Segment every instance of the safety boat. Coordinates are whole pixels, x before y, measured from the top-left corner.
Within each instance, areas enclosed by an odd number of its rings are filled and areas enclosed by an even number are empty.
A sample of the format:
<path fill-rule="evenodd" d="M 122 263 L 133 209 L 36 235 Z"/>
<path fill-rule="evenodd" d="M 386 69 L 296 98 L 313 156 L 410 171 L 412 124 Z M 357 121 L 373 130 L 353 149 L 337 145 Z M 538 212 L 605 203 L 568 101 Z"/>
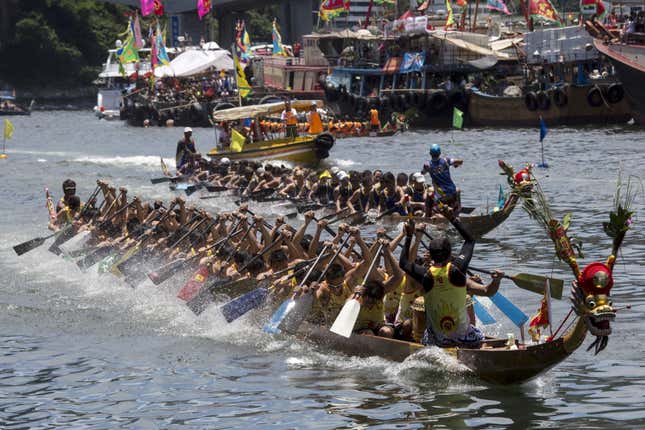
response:
<path fill-rule="evenodd" d="M 335 141 L 334 137 L 328 133 L 323 133 L 316 135 L 305 134 L 295 137 L 286 137 L 282 136 L 243 144 L 241 151 L 236 151 L 229 147 L 221 149 L 217 147 L 208 152 L 208 156 L 216 159 L 227 158 L 231 160 L 255 160 L 259 161 L 274 160 L 282 160 L 306 164 L 316 164 L 329 156 L 329 152 L 333 146 Z M 215 111 L 213 113 L 213 119 L 215 123 L 255 120 L 273 115 L 279 115 L 284 108 L 284 102 L 277 102 L 259 105 L 247 106 Z M 309 110 L 314 102 L 319 107 L 323 106 L 321 101 L 303 100 L 293 100 L 291 106 L 298 111 Z"/>

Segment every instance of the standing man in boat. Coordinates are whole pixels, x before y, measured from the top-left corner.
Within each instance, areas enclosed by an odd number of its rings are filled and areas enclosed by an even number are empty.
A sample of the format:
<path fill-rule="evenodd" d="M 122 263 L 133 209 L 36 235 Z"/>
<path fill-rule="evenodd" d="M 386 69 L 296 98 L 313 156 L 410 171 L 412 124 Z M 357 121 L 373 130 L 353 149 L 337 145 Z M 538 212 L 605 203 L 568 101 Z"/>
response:
<path fill-rule="evenodd" d="M 422 172 L 424 174 L 429 173 L 431 177 L 435 192 L 439 202 L 450 206 L 458 215 L 460 208 L 460 191 L 453 182 L 450 175 L 450 166 L 458 167 L 463 164 L 463 160 L 446 157 L 441 157 L 441 147 L 437 144 L 433 144 L 430 150 L 431 159 L 424 164 Z"/>
<path fill-rule="evenodd" d="M 184 127 L 184 137 L 178 141 L 176 151 L 176 169 L 178 170 L 185 164 L 191 160 L 193 156 L 197 153 L 194 139 L 192 137 L 192 128 L 188 127 Z"/>
<path fill-rule="evenodd" d="M 307 114 L 307 121 L 309 124 L 309 128 L 308 132 L 312 135 L 316 135 L 323 132 L 323 128 L 321 114 L 318 109 L 316 102 L 312 102 L 310 110 Z"/>
<path fill-rule="evenodd" d="M 286 131 L 286 138 L 297 138 L 297 111 L 291 107 L 291 103 L 288 99 L 285 103 L 285 107 L 281 114 L 281 120 L 285 123 Z"/>
<path fill-rule="evenodd" d="M 503 272 L 495 270 L 492 273 L 492 281 L 487 285 L 467 281 L 467 271 L 473 254 L 475 242 L 471 235 L 456 217 L 451 209 L 447 208 L 443 213 L 464 239 L 464 242 L 458 256 L 453 256 L 451 244 L 447 237 L 432 239 L 428 247 L 433 262 L 428 269 L 414 263 L 414 259 L 409 256 L 411 241 L 415 229 L 414 222 L 406 223 L 406 239 L 400 256 L 399 265 L 417 283 L 409 283 L 404 293 L 409 294 L 420 288 L 423 295 L 426 318 L 426 329 L 422 340 L 422 344 L 443 347 L 461 346 L 478 347 L 484 338 L 483 332 L 470 323 L 467 311 L 467 295 L 491 296 L 495 294 L 499 287 Z"/>
<path fill-rule="evenodd" d="M 375 108 L 377 107 L 372 107 L 369 112 L 370 118 L 370 131 L 373 132 L 379 132 L 380 130 L 380 124 L 379 113 L 378 109 Z"/>

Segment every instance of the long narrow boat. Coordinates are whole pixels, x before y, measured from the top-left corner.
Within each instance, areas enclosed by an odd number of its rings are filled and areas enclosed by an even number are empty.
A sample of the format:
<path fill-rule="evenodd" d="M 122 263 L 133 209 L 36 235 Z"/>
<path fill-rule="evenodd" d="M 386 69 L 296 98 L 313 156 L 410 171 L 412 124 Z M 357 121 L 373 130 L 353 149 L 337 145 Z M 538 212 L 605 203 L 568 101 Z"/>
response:
<path fill-rule="evenodd" d="M 293 138 L 287 137 L 244 144 L 242 151 L 237 152 L 230 149 L 221 150 L 216 148 L 208 152 L 208 156 L 217 159 L 226 157 L 232 160 L 254 160 L 258 161 L 275 160 L 282 160 L 308 164 L 316 164 L 329 156 L 329 152 L 334 144 L 334 137 L 328 133 L 323 133 L 316 135 L 304 135 Z M 237 121 L 245 119 L 262 117 L 281 112 L 284 107 L 284 103 L 279 102 L 260 105 L 238 107 L 213 112 L 213 120 L 217 122 L 226 121 Z M 301 110 L 310 108 L 314 102 L 321 107 L 321 102 L 298 100 L 292 102 L 292 108 Z"/>
<path fill-rule="evenodd" d="M 464 215 L 460 216 L 460 220 L 476 239 L 483 237 L 503 223 L 511 214 L 515 208 L 519 198 L 516 193 L 511 193 L 503 208 L 502 209 L 488 214 L 476 215 Z M 420 222 L 440 226 L 448 226 L 449 224 L 445 218 L 441 216 L 436 216 L 431 218 L 423 217 L 414 217 L 415 222 Z M 408 217 L 396 214 L 387 216 L 382 219 L 383 222 L 397 223 L 407 221 Z"/>

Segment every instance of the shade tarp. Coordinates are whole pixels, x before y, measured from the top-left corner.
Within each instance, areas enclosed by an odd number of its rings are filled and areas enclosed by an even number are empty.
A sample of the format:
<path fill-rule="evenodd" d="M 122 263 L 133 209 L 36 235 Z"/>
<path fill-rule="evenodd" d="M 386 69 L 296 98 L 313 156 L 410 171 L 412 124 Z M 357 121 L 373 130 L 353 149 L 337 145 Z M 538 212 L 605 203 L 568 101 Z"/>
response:
<path fill-rule="evenodd" d="M 216 121 L 230 121 L 248 118 L 253 118 L 259 116 L 265 116 L 273 114 L 279 114 L 284 110 L 285 102 L 276 102 L 257 105 L 252 105 L 214 111 L 213 114 L 213 119 Z M 291 107 L 296 110 L 305 111 L 310 109 L 313 103 L 316 103 L 316 106 L 320 108 L 325 104 L 320 100 L 293 100 L 291 103 Z"/>
<path fill-rule="evenodd" d="M 234 70 L 233 61 L 228 51 L 224 50 L 211 51 L 193 50 L 189 50 L 179 55 L 171 61 L 168 65 L 155 68 L 155 76 L 160 78 L 168 76 L 181 77 L 185 77 L 195 75 L 204 72 L 210 68 L 214 68 L 218 70 Z"/>
<path fill-rule="evenodd" d="M 509 59 L 510 57 L 507 53 L 493 51 L 462 39 L 450 37 L 446 37 L 446 35 L 444 35 L 433 33 L 433 37 L 438 39 L 443 40 L 456 46 L 462 49 L 466 50 L 485 56 L 494 56 L 500 59 Z"/>

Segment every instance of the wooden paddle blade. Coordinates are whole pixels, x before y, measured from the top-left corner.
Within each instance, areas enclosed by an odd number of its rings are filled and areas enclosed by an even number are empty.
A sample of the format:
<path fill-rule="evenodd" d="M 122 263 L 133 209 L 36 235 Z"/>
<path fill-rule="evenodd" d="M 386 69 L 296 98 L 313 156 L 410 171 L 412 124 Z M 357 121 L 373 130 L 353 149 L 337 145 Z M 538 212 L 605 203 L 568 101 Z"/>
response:
<path fill-rule="evenodd" d="M 76 261 L 77 266 L 83 271 L 84 271 L 106 257 L 112 252 L 113 248 L 109 246 L 105 247 L 101 247 L 89 253 L 84 257 Z"/>
<path fill-rule="evenodd" d="M 178 259 L 170 262 L 154 271 L 147 274 L 147 275 L 153 283 L 155 285 L 159 285 L 164 282 L 168 279 L 173 276 L 176 271 L 182 267 L 185 262 L 185 259 Z"/>
<path fill-rule="evenodd" d="M 269 292 L 267 288 L 258 288 L 227 303 L 221 307 L 221 311 L 227 322 L 231 323 L 251 310 L 261 306 L 265 302 Z"/>
<path fill-rule="evenodd" d="M 348 338 L 351 336 L 353 330 L 360 311 L 361 306 L 357 299 L 351 299 L 345 303 L 339 314 L 330 329 L 330 331 L 341 336 Z"/>
<path fill-rule="evenodd" d="M 210 275 L 210 271 L 207 265 L 201 265 L 188 281 L 186 282 L 177 295 L 178 298 L 185 301 L 189 301 L 190 300 L 197 295 Z"/>
<path fill-rule="evenodd" d="M 489 298 L 516 326 L 521 327 L 528 321 L 528 316 L 503 295 L 499 292 Z"/>
<path fill-rule="evenodd" d="M 470 214 L 475 211 L 476 208 L 474 207 L 461 207 L 460 212 L 460 214 Z"/>
<path fill-rule="evenodd" d="M 64 255 L 70 255 L 84 248 L 92 237 L 92 232 L 86 230 L 82 232 L 78 233 L 72 238 L 65 243 L 60 245 L 59 248 Z"/>
<path fill-rule="evenodd" d="M 211 185 L 207 185 L 205 186 L 208 192 L 219 192 L 229 190 L 229 188 L 225 186 L 217 186 Z"/>
<path fill-rule="evenodd" d="M 314 300 L 313 294 L 306 294 L 296 299 L 294 306 L 284 319 L 279 327 L 279 329 L 287 333 L 295 333 L 301 325 L 303 320 L 310 314 Z"/>
<path fill-rule="evenodd" d="M 199 315 L 204 312 L 209 305 L 214 302 L 214 296 L 207 287 L 204 287 L 190 300 L 185 303 L 191 310 L 195 315 Z"/>
<path fill-rule="evenodd" d="M 187 196 L 189 196 L 191 195 L 201 188 L 201 184 L 197 184 L 195 185 L 191 185 L 186 188 L 185 192 Z"/>
<path fill-rule="evenodd" d="M 40 246 L 45 242 L 47 238 L 43 237 L 38 237 L 22 243 L 17 245 L 13 247 L 14 250 L 18 256 L 22 255 Z"/>
<path fill-rule="evenodd" d="M 550 287 L 551 297 L 555 299 L 562 299 L 562 295 L 564 286 L 564 281 L 560 279 L 550 278 L 544 276 L 526 273 L 520 273 L 510 277 L 513 282 L 520 288 L 542 295 L 544 294 L 545 283 L 548 278 L 550 280 Z"/>
<path fill-rule="evenodd" d="M 472 297 L 474 311 L 476 316 L 480 321 L 484 325 L 490 325 L 496 323 L 496 321 L 494 318 L 478 300 L 474 297 Z"/>
<path fill-rule="evenodd" d="M 152 184 L 157 184 L 171 181 L 171 177 L 161 177 L 159 178 L 151 178 L 150 180 Z"/>
<path fill-rule="evenodd" d="M 264 327 L 264 331 L 271 334 L 277 334 L 281 331 L 279 327 L 283 320 L 291 311 L 295 305 L 295 300 L 291 298 L 284 301 L 271 317 L 268 323 Z"/>

